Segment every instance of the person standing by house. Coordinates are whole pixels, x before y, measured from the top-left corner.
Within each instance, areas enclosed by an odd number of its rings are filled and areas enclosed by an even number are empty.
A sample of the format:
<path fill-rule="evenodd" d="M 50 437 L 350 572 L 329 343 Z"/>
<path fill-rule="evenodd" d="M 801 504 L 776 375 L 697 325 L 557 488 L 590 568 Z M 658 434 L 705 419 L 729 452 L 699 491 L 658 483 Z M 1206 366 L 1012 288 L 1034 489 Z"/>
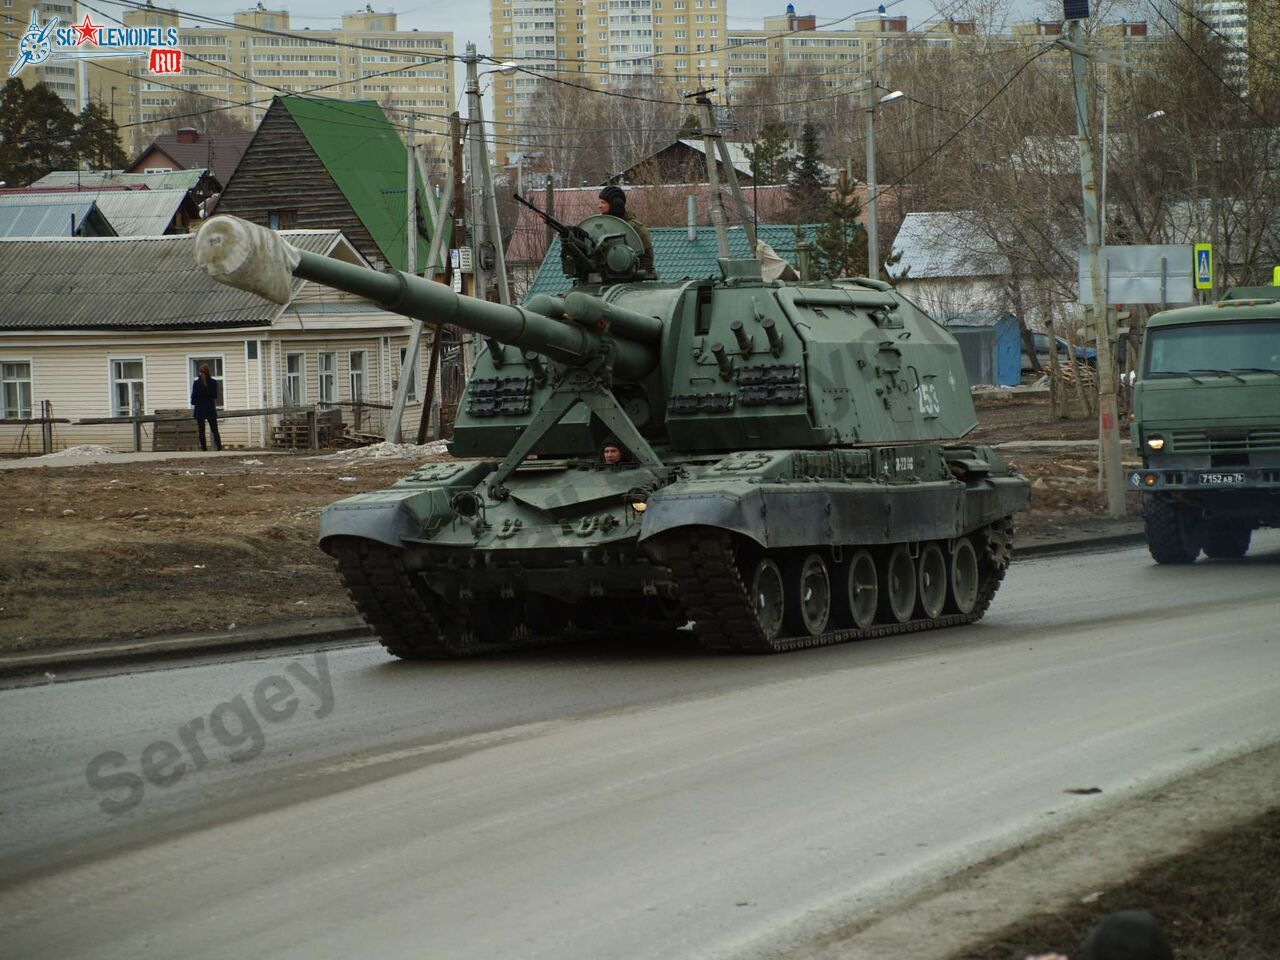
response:
<path fill-rule="evenodd" d="M 205 425 L 207 420 L 216 451 L 222 451 L 222 446 L 217 421 L 217 404 L 220 397 L 220 386 L 217 380 L 212 377 L 208 363 L 202 363 L 199 368 L 198 376 L 193 382 L 191 393 L 191 405 L 193 409 L 193 415 L 198 425 L 198 433 L 201 450 L 207 450 L 205 430 Z"/>

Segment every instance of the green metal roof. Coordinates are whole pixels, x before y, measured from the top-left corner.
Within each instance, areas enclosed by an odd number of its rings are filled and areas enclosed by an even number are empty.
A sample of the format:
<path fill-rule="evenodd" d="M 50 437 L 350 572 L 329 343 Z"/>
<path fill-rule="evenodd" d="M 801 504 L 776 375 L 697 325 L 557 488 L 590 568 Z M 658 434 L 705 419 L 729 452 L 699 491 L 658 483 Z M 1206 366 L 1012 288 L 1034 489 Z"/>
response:
<path fill-rule="evenodd" d="M 389 264 L 399 269 L 406 267 L 405 200 L 407 149 L 380 106 L 374 101 L 338 101 L 319 98 L 288 96 L 280 99 L 343 194 L 380 249 Z M 429 230 L 432 222 L 426 212 L 423 183 L 419 175 L 417 182 L 418 205 Z M 416 262 L 421 272 L 429 247 L 419 236 Z"/>
<path fill-rule="evenodd" d="M 718 277 L 721 273 L 717 262 L 720 255 L 715 230 L 701 225 L 694 240 L 689 240 L 687 227 L 650 227 L 649 231 L 654 250 L 655 270 L 660 281 L 670 282 L 688 278 Z M 560 258 L 560 239 L 557 235 L 552 242 L 525 299 L 539 293 L 556 294 L 569 288 L 572 281 L 563 274 Z M 773 248 L 778 255 L 795 264 L 796 227 L 789 225 L 762 225 L 757 226 L 758 238 Z M 731 258 L 751 258 L 755 253 L 749 250 L 745 232 L 741 227 L 728 227 L 728 242 Z M 818 225 L 801 225 L 799 229 L 810 244 L 814 242 Z"/>

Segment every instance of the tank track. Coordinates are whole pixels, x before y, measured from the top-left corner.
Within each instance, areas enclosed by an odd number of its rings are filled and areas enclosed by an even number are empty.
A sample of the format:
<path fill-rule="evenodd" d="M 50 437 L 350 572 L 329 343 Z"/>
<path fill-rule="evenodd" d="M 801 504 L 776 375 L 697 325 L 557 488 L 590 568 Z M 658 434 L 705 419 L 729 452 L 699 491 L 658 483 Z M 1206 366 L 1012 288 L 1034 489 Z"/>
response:
<path fill-rule="evenodd" d="M 335 538 L 332 547 L 345 588 L 362 616 L 375 631 L 388 652 L 402 659 L 433 659 L 467 657 L 523 648 L 537 642 L 522 624 L 505 640 L 484 638 L 474 631 L 440 616 L 436 606 L 402 566 L 399 550 L 360 538 Z"/>
<path fill-rule="evenodd" d="M 913 619 L 903 623 L 876 624 L 864 629 L 848 628 L 831 630 L 816 636 L 766 638 L 760 629 L 747 588 L 740 573 L 731 532 L 713 528 L 685 528 L 664 540 L 663 549 L 688 617 L 695 622 L 695 633 L 701 645 L 713 651 L 739 653 L 775 653 L 977 622 L 985 614 L 1005 574 L 1011 558 L 1013 528 L 1011 518 L 1003 518 L 973 534 L 978 551 L 980 578 L 975 610 L 968 614 L 951 613 L 930 619 Z"/>

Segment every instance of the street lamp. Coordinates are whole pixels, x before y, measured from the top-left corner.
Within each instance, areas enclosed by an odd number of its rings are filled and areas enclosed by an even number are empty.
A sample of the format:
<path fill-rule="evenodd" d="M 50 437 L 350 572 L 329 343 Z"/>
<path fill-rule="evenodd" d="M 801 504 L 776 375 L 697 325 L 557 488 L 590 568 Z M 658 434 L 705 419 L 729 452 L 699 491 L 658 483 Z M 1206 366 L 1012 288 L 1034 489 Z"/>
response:
<path fill-rule="evenodd" d="M 868 278 L 879 280 L 877 204 L 877 194 L 874 143 L 874 115 L 876 106 L 904 99 L 906 95 L 901 90 L 896 90 L 876 99 L 876 88 L 874 74 L 867 81 L 866 126 L 866 164 L 868 262 Z"/>

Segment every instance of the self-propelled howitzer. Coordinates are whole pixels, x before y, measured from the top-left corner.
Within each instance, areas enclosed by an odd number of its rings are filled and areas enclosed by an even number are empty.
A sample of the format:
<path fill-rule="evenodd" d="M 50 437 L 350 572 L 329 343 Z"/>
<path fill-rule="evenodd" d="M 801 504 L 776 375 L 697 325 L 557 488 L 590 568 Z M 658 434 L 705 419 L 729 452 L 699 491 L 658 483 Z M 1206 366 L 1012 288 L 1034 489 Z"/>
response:
<path fill-rule="evenodd" d="M 957 344 L 948 333 L 885 283 L 863 279 L 798 284 L 763 280 L 758 261 L 722 260 L 720 278 L 644 281 L 639 239 L 627 223 L 604 215 L 581 223 L 576 256 L 564 263 L 577 282 L 562 297 L 538 296 L 517 308 L 460 296 L 449 287 L 394 271 L 374 271 L 294 249 L 273 232 L 224 216 L 205 222 L 197 241 L 197 258 L 210 276 L 279 301 L 287 300 L 294 277 L 361 295 L 409 317 L 460 326 L 485 337 L 458 412 L 450 453 L 463 459 L 427 463 L 387 490 L 354 496 L 325 508 L 319 534 L 359 608 L 392 653 L 404 657 L 455 656 L 504 648 L 579 631 L 658 630 L 694 621 L 694 634 L 706 647 L 738 651 L 773 651 L 974 621 L 984 615 L 1010 560 L 1013 513 L 1027 503 L 1029 486 L 986 447 L 957 442 L 977 424 Z M 606 463 L 600 454 L 605 441 L 626 451 L 622 463 Z"/>

